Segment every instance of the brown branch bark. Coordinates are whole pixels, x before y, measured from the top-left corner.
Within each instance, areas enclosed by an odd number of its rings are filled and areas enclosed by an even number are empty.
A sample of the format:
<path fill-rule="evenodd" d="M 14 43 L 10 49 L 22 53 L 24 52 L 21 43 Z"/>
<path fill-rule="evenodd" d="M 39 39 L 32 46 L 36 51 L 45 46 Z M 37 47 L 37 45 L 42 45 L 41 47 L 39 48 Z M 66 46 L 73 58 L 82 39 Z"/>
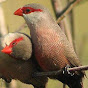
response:
<path fill-rule="evenodd" d="M 63 9 L 63 7 L 61 1 L 62 0 L 51 0 L 54 11 L 54 12 L 57 20 L 58 18 L 58 17 Z M 65 32 L 64 24 L 64 20 L 61 20 L 59 24 L 59 25 L 64 32 Z"/>
<path fill-rule="evenodd" d="M 62 73 L 63 73 L 64 70 L 62 68 L 61 70 L 55 71 L 43 72 L 38 73 L 40 72 L 36 73 L 33 74 L 34 77 L 39 76 L 51 76 L 58 75 Z M 72 72 L 84 70 L 88 70 L 88 65 L 84 66 L 82 66 L 70 68 L 67 68 L 67 71 Z"/>
<path fill-rule="evenodd" d="M 67 69 L 71 72 L 84 70 L 88 70 L 88 65 L 84 66 L 82 66 L 70 68 Z"/>
<path fill-rule="evenodd" d="M 73 7 L 77 5 L 81 0 L 73 0 L 73 1 L 69 3 L 65 9 L 63 10 L 59 16 L 58 20 L 57 18 L 57 23 L 58 23 L 71 11 Z"/>

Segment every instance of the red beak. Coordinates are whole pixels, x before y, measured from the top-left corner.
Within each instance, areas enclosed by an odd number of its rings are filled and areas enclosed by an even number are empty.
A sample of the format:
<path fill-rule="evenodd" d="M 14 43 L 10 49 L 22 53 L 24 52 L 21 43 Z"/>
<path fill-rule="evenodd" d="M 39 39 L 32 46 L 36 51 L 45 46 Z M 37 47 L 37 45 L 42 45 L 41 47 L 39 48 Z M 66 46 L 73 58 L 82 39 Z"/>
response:
<path fill-rule="evenodd" d="M 0 51 L 7 54 L 11 54 L 12 50 L 9 46 L 7 46 Z"/>
<path fill-rule="evenodd" d="M 14 15 L 23 16 L 23 12 L 21 8 L 20 8 L 14 12 Z"/>

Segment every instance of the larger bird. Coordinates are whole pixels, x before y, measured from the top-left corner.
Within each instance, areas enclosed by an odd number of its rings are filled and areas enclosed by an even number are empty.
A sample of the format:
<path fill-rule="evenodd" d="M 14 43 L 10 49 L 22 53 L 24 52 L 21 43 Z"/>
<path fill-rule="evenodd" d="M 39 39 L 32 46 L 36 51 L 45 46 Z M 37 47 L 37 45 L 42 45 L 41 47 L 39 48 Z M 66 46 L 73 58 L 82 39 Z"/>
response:
<path fill-rule="evenodd" d="M 79 60 L 73 48 L 70 44 L 66 37 L 66 36 L 54 19 L 52 17 L 47 9 L 41 5 L 37 4 L 28 4 L 23 7 L 18 9 L 14 14 L 17 15 L 24 17 L 25 20 L 27 24 L 30 29 L 30 32 L 32 40 L 34 47 L 34 53 L 36 57 L 36 59 L 40 66 L 44 71 L 56 71 L 62 69 L 68 65 L 71 67 L 76 67 L 81 65 Z M 85 74 L 81 71 L 79 72 L 75 72 L 75 73 L 72 77 L 70 74 L 70 76 L 62 74 L 57 77 L 57 79 L 58 79 L 69 86 L 71 88 L 82 88 L 82 78 L 84 75 Z"/>
<path fill-rule="evenodd" d="M 24 83 L 31 84 L 35 87 L 33 88 L 45 88 L 46 86 L 46 82 L 47 84 L 48 78 L 46 77 L 32 77 L 32 75 L 34 72 L 38 72 L 39 71 L 39 67 L 35 62 L 33 59 L 34 59 L 32 48 L 32 45 L 30 37 L 28 37 L 28 35 L 20 33 L 10 33 L 6 35 L 5 36 L 0 38 L 0 50 L 3 52 L 0 52 L 0 74 L 2 74 L 2 77 L 8 81 L 10 81 L 12 79 L 17 79 Z"/>

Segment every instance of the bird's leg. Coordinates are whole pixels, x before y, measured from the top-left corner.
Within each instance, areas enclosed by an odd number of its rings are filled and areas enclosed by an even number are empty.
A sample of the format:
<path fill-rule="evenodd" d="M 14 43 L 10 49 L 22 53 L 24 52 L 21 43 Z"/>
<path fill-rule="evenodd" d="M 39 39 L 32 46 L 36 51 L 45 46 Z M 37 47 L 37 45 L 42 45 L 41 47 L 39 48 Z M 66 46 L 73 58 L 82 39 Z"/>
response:
<path fill-rule="evenodd" d="M 63 72 L 64 75 L 68 75 L 73 76 L 74 74 L 75 73 L 71 73 L 68 69 L 69 68 L 71 68 L 70 65 L 67 64 L 63 71 Z"/>

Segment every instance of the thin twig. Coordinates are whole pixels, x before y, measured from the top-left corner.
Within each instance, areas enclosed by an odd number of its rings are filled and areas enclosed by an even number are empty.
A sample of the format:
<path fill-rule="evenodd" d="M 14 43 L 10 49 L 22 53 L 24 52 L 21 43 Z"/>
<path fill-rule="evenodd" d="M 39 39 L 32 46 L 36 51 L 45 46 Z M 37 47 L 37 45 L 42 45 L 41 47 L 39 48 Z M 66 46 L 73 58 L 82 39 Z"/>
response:
<path fill-rule="evenodd" d="M 56 18 L 57 20 L 58 18 L 58 17 L 63 9 L 62 7 L 61 0 L 51 0 L 54 11 Z M 61 20 L 59 24 L 59 25 L 64 32 L 65 32 L 64 24 L 64 20 Z"/>
<path fill-rule="evenodd" d="M 49 76 L 58 75 L 62 73 L 63 73 L 63 69 L 59 69 L 61 70 L 55 71 L 43 72 L 38 73 L 40 72 L 34 73 L 33 77 L 34 75 L 35 77 L 38 76 Z M 86 66 L 82 66 L 70 68 L 67 68 L 67 71 L 72 72 L 84 70 L 88 70 L 88 65 Z"/>
<path fill-rule="evenodd" d="M 62 10 L 61 0 L 51 0 L 54 11 L 54 12 L 57 20 L 58 16 L 59 15 L 61 15 L 59 14 L 63 11 Z"/>
<path fill-rule="evenodd" d="M 67 69 L 71 72 L 84 70 L 88 70 L 88 65 L 84 66 L 82 66 L 70 68 Z"/>
<path fill-rule="evenodd" d="M 65 9 L 63 10 L 59 16 L 58 20 L 57 18 L 57 23 L 58 23 L 71 11 L 73 7 L 77 5 L 81 0 L 73 0 L 73 1 L 69 3 Z"/>

